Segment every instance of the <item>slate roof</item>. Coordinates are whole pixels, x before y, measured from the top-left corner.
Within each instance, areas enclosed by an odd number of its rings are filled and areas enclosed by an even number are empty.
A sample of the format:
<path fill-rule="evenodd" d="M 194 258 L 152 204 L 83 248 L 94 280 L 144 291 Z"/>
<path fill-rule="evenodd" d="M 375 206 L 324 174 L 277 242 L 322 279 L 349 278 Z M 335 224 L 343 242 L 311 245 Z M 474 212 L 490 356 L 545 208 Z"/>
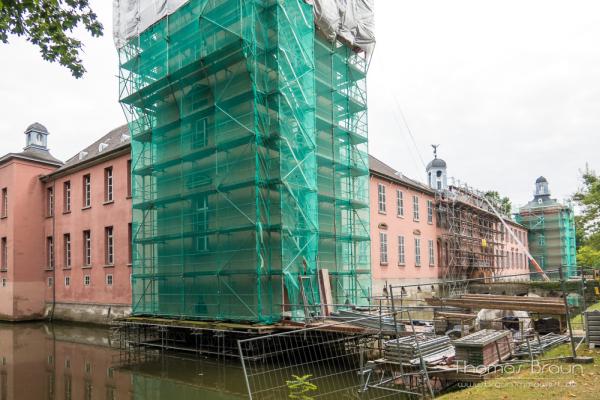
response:
<path fill-rule="evenodd" d="M 130 133 L 126 124 L 111 131 L 66 161 L 63 166 L 52 173 L 52 174 L 56 174 L 93 160 L 97 157 L 104 155 L 111 152 L 126 148 L 130 145 Z M 102 151 L 100 146 L 102 143 Z"/>
<path fill-rule="evenodd" d="M 16 158 L 31 161 L 35 161 L 56 166 L 61 166 L 64 164 L 60 160 L 52 156 L 47 150 L 43 150 L 34 148 L 30 148 L 19 153 L 8 153 L 0 158 L 0 164 L 8 161 L 11 159 Z"/>
<path fill-rule="evenodd" d="M 369 154 L 369 167 L 372 173 L 385 177 L 400 184 L 403 184 L 418 190 L 428 192 L 426 193 L 434 194 L 434 191 L 426 185 L 422 183 L 407 177 L 401 174 L 390 166 L 386 164 L 380 160 Z"/>

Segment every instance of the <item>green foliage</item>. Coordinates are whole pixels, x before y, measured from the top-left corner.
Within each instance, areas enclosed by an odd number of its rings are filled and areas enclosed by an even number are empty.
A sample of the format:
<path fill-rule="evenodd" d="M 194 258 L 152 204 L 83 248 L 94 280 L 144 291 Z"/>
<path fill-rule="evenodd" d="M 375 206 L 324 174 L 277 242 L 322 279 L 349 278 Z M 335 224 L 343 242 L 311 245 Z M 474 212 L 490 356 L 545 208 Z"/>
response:
<path fill-rule="evenodd" d="M 592 247 L 593 246 L 586 245 L 579 247 L 577 254 L 577 264 L 581 266 L 589 267 L 600 268 L 600 250 L 597 250 Z"/>
<path fill-rule="evenodd" d="M 576 217 L 576 225 L 578 245 L 577 262 L 581 265 L 587 266 L 600 267 L 600 178 L 595 172 L 587 167 L 582 173 L 582 178 L 583 186 L 573 195 L 573 199 L 580 207 L 582 214 Z"/>
<path fill-rule="evenodd" d="M 44 61 L 57 62 L 70 70 L 72 75 L 77 78 L 81 77 L 85 72 L 80 55 L 83 43 L 72 36 L 73 30 L 81 24 L 94 38 L 103 35 L 103 26 L 97 19 L 97 15 L 92 11 L 89 5 L 89 0 L 0 0 L 0 41 L 7 43 L 10 35 L 23 36 L 31 43 L 38 46 Z"/>
<path fill-rule="evenodd" d="M 512 209 L 512 204 L 511 200 L 507 197 L 501 197 L 498 191 L 487 191 L 485 194 L 486 198 L 491 201 L 494 206 L 497 207 L 500 213 L 505 215 L 510 216 Z"/>
<path fill-rule="evenodd" d="M 291 381 L 286 381 L 286 384 L 290 392 L 289 397 L 290 399 L 311 400 L 315 399 L 307 394 L 309 392 L 316 391 L 318 387 L 312 383 L 307 380 L 313 376 L 311 375 L 307 375 L 301 376 L 293 375 L 291 376 L 295 379 Z"/>

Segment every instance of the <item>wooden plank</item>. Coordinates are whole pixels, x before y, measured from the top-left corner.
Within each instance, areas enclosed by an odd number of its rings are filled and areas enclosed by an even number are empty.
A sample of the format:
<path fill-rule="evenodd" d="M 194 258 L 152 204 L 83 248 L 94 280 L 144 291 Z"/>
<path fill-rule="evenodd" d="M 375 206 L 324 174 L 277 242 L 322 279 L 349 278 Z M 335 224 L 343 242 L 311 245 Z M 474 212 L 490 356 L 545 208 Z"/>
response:
<path fill-rule="evenodd" d="M 331 288 L 331 283 L 329 274 L 328 269 L 319 269 L 319 287 L 321 295 L 321 301 L 323 305 L 323 311 L 325 316 L 330 316 L 333 311 L 333 300 Z"/>

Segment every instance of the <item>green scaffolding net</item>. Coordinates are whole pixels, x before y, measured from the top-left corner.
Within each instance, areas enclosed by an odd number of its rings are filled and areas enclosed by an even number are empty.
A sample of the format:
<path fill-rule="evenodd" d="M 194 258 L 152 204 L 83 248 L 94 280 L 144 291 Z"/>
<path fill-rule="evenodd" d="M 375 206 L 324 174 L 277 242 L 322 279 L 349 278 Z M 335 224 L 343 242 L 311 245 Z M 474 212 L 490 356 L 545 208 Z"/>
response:
<path fill-rule="evenodd" d="M 170 16 L 165 17 L 120 48 L 120 97 L 132 135 L 133 233 L 132 309 L 134 314 L 217 320 L 235 320 L 273 323 L 285 315 L 299 319 L 321 302 L 318 278 L 318 269 L 329 269 L 334 301 L 343 304 L 362 304 L 369 299 L 370 284 L 366 84 L 366 60 L 341 43 L 329 43 L 316 36 L 311 6 L 300 0 L 287 1 L 231 0 L 191 0 Z"/>
<path fill-rule="evenodd" d="M 537 207 L 524 207 L 516 217 L 517 221 L 528 229 L 528 240 L 529 250 L 532 256 L 544 270 L 555 270 L 559 267 L 563 267 L 563 273 L 566 277 L 575 276 L 577 272 L 576 259 L 576 239 L 573 209 L 567 206 L 562 206 L 558 204 L 547 206 L 541 205 Z M 558 277 L 558 272 L 548 274 L 552 277 Z"/>

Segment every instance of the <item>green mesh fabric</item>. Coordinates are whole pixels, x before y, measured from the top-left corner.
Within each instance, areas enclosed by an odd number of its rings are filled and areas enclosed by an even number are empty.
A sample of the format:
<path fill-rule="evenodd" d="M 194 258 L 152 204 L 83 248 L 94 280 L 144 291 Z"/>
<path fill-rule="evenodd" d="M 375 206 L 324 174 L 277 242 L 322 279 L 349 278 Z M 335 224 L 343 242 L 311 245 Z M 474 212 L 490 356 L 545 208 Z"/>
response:
<path fill-rule="evenodd" d="M 319 268 L 330 269 L 335 301 L 355 304 L 367 301 L 370 287 L 368 181 L 365 61 L 346 46 L 324 42 L 316 37 L 311 6 L 300 0 L 192 0 L 177 11 L 153 25 L 119 50 L 121 98 L 132 136 L 133 234 L 132 308 L 134 314 L 217 320 L 235 320 L 271 323 L 280 320 L 285 313 L 302 319 L 306 306 L 320 303 L 317 276 Z"/>
<path fill-rule="evenodd" d="M 561 266 L 563 267 L 563 274 L 567 277 L 576 275 L 576 246 L 574 217 L 573 210 L 568 207 L 554 206 L 547 208 L 541 207 L 528 208 L 516 216 L 517 221 L 528 229 L 528 241 L 530 253 L 542 268 L 553 270 Z M 549 274 L 555 276 L 558 274 Z"/>

